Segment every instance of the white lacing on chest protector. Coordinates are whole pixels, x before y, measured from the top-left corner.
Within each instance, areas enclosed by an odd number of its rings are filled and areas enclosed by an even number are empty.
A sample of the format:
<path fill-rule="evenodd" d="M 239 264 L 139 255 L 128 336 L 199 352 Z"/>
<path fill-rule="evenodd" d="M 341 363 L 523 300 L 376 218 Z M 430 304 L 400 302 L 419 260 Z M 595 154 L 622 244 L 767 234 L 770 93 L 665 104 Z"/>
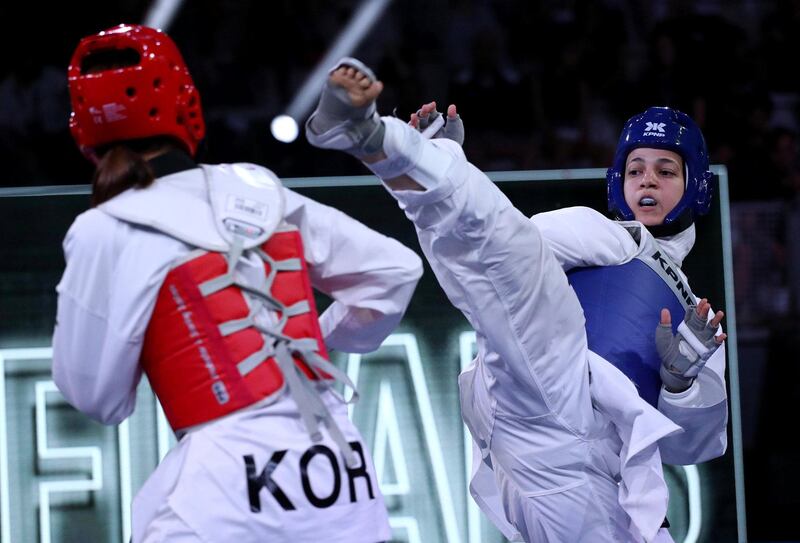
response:
<path fill-rule="evenodd" d="M 358 396 L 355 386 L 347 375 L 320 355 L 317 341 L 312 338 L 295 339 L 284 334 L 283 330 L 289 318 L 311 311 L 309 300 L 302 300 L 288 307 L 272 295 L 272 285 L 279 271 L 302 271 L 302 261 L 298 258 L 276 261 L 259 247 L 252 249 L 269 267 L 270 271 L 259 288 L 255 288 L 238 279 L 235 269 L 244 252 L 241 238 L 237 237 L 227 255 L 228 272 L 203 283 L 198 288 L 204 297 L 231 286 L 237 286 L 250 301 L 251 311 L 246 317 L 219 323 L 219 331 L 223 337 L 250 327 L 259 331 L 264 339 L 264 347 L 237 363 L 237 367 L 241 375 L 245 376 L 269 358 L 276 360 L 309 434 L 314 442 L 322 439 L 318 423 L 324 423 L 333 439 L 343 453 L 348 466 L 355 466 L 355 456 L 350 446 L 319 395 L 326 389 L 345 401 L 322 375 L 326 374 L 350 388 L 354 392 L 348 403 L 356 401 Z M 265 326 L 256 322 L 255 316 L 263 307 L 280 314 L 278 322 L 271 326 Z M 317 377 L 318 381 L 309 380 L 293 360 L 293 355 L 299 356 Z"/>

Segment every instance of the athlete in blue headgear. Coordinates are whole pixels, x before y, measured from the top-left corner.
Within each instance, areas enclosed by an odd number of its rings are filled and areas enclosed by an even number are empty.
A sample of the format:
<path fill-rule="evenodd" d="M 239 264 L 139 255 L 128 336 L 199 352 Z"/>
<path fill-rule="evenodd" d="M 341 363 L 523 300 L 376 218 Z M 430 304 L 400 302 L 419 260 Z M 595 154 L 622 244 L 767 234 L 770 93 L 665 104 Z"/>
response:
<path fill-rule="evenodd" d="M 702 133 L 692 119 L 682 112 L 667 107 L 652 107 L 627 121 L 620 137 L 613 164 L 607 171 L 607 181 L 609 209 L 640 246 L 635 258 L 610 266 L 573 269 L 569 271 L 570 282 L 578 295 L 586 316 L 590 348 L 613 363 L 637 385 L 641 396 L 653 405 L 658 405 L 662 383 L 668 392 L 682 392 L 688 389 L 726 335 L 715 333 L 723 316 L 721 311 L 707 319 L 709 306 L 706 300 L 696 301 L 679 266 L 694 242 L 694 217 L 708 213 L 711 201 L 713 176 L 708 167 L 708 157 Z M 654 344 L 649 322 L 657 318 L 659 306 L 665 310 Z M 675 326 L 676 340 L 667 327 L 673 314 L 686 315 L 683 323 Z M 682 456 L 679 463 L 689 463 Z"/>
<path fill-rule="evenodd" d="M 343 150 L 361 159 L 382 181 L 416 228 L 422 249 L 450 301 L 463 312 L 477 334 L 478 355 L 459 378 L 463 418 L 472 435 L 475 452 L 470 492 L 484 512 L 507 537 L 539 542 L 672 542 L 663 522 L 669 500 L 660 459 L 678 463 L 702 461 L 724 453 L 726 414 L 721 314 L 710 315 L 708 303 L 692 295 L 678 266 L 694 242 L 693 215 L 707 210 L 709 180 L 700 133 L 687 117 L 669 109 L 651 109 L 627 123 L 615 164 L 609 171 L 610 200 L 625 221 L 613 221 L 588 208 L 570 208 L 525 218 L 484 174 L 467 161 L 461 149 L 463 127 L 453 105 L 448 108 L 446 124 L 428 140 L 417 129 L 434 132 L 435 104 L 426 104 L 408 125 L 394 118 L 378 116 L 373 103 L 382 86 L 370 69 L 354 59 L 344 59 L 331 73 L 318 107 L 305 126 L 308 140 L 318 147 Z M 625 333 L 597 343 L 605 358 L 592 350 L 592 322 L 623 322 L 629 320 Z M 675 335 L 669 320 L 676 311 L 688 315 Z M 614 290 L 613 296 L 592 300 L 579 294 Z M 615 348 L 626 349 L 634 343 L 631 355 L 614 362 Z M 593 303 L 614 306 L 604 313 L 585 309 Z M 663 224 L 674 231 L 651 234 Z M 602 336 L 614 336 L 617 330 L 600 330 Z M 669 381 L 672 392 L 661 386 L 660 379 Z"/>
<path fill-rule="evenodd" d="M 652 107 L 632 117 L 626 122 L 619 140 L 613 163 L 607 173 L 608 199 L 609 210 L 622 220 L 640 219 L 660 236 L 674 234 L 689 228 L 696 216 L 705 215 L 710 210 L 714 175 L 709 170 L 708 154 L 702 133 L 694 121 L 686 114 L 668 107 Z M 624 188 L 630 162 L 640 162 L 629 154 L 636 149 L 647 149 L 667 151 L 664 156 L 684 167 L 675 173 L 675 179 L 683 179 L 683 185 L 677 184 L 673 197 L 677 199 L 671 207 L 657 204 L 643 205 L 641 201 L 629 202 Z"/>

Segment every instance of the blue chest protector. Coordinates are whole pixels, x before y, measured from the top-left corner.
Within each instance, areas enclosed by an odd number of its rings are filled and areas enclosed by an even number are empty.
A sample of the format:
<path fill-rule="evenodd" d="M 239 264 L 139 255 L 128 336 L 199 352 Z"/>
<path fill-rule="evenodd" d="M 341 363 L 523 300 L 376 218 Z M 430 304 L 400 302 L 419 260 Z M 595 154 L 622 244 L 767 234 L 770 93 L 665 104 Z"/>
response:
<path fill-rule="evenodd" d="M 642 252 L 642 256 L 622 265 L 571 269 L 567 275 L 584 311 L 589 349 L 609 361 L 633 381 L 641 397 L 656 408 L 661 384 L 659 373 L 661 362 L 655 346 L 655 330 L 660 320 L 660 310 L 667 307 L 672 315 L 673 333 L 675 333 L 691 300 L 688 289 L 681 281 L 662 252 L 653 244 L 651 250 Z"/>

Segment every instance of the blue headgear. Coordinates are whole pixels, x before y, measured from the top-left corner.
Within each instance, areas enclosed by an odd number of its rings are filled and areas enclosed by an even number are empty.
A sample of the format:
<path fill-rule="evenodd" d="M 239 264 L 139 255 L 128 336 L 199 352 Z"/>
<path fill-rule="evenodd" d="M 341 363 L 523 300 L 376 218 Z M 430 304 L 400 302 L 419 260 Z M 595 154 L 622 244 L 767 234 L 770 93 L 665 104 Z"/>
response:
<path fill-rule="evenodd" d="M 632 117 L 626 122 L 620 137 L 612 166 L 607 171 L 607 190 L 609 211 L 622 220 L 634 220 L 634 213 L 625 201 L 623 185 L 627 157 L 632 150 L 645 147 L 670 150 L 680 154 L 685 164 L 686 185 L 683 197 L 664 219 L 664 225 L 672 223 L 687 213 L 690 223 L 695 216 L 706 214 L 710 208 L 714 175 L 709 169 L 709 160 L 706 146 L 702 133 L 694 121 L 686 114 L 668 107 L 652 107 L 641 113 Z"/>

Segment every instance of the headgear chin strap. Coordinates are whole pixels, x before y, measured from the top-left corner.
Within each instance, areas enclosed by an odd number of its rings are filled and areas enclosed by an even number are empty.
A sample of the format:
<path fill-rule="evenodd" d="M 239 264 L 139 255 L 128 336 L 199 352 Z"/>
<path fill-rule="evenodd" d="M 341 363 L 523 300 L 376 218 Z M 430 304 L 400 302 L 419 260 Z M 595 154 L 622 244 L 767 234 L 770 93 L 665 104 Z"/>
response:
<path fill-rule="evenodd" d="M 688 229 L 693 223 L 692 213 L 690 209 L 685 209 L 685 211 L 669 224 L 665 222 L 657 225 L 644 226 L 655 238 L 661 238 L 673 236 Z"/>
<path fill-rule="evenodd" d="M 684 194 L 678 203 L 665 217 L 662 229 L 656 227 L 657 230 L 669 230 L 671 235 L 684 230 L 691 224 L 696 216 L 704 215 L 709 211 L 712 197 L 714 175 L 709 169 L 708 153 L 702 133 L 694 121 L 686 114 L 668 107 L 652 107 L 641 113 L 632 117 L 626 122 L 620 137 L 612 165 L 607 171 L 608 208 L 613 215 L 622 220 L 634 220 L 634 213 L 625 200 L 624 191 L 624 172 L 627 158 L 631 151 L 637 148 L 652 148 L 669 150 L 678 153 L 683 159 L 686 169 L 686 184 Z"/>

